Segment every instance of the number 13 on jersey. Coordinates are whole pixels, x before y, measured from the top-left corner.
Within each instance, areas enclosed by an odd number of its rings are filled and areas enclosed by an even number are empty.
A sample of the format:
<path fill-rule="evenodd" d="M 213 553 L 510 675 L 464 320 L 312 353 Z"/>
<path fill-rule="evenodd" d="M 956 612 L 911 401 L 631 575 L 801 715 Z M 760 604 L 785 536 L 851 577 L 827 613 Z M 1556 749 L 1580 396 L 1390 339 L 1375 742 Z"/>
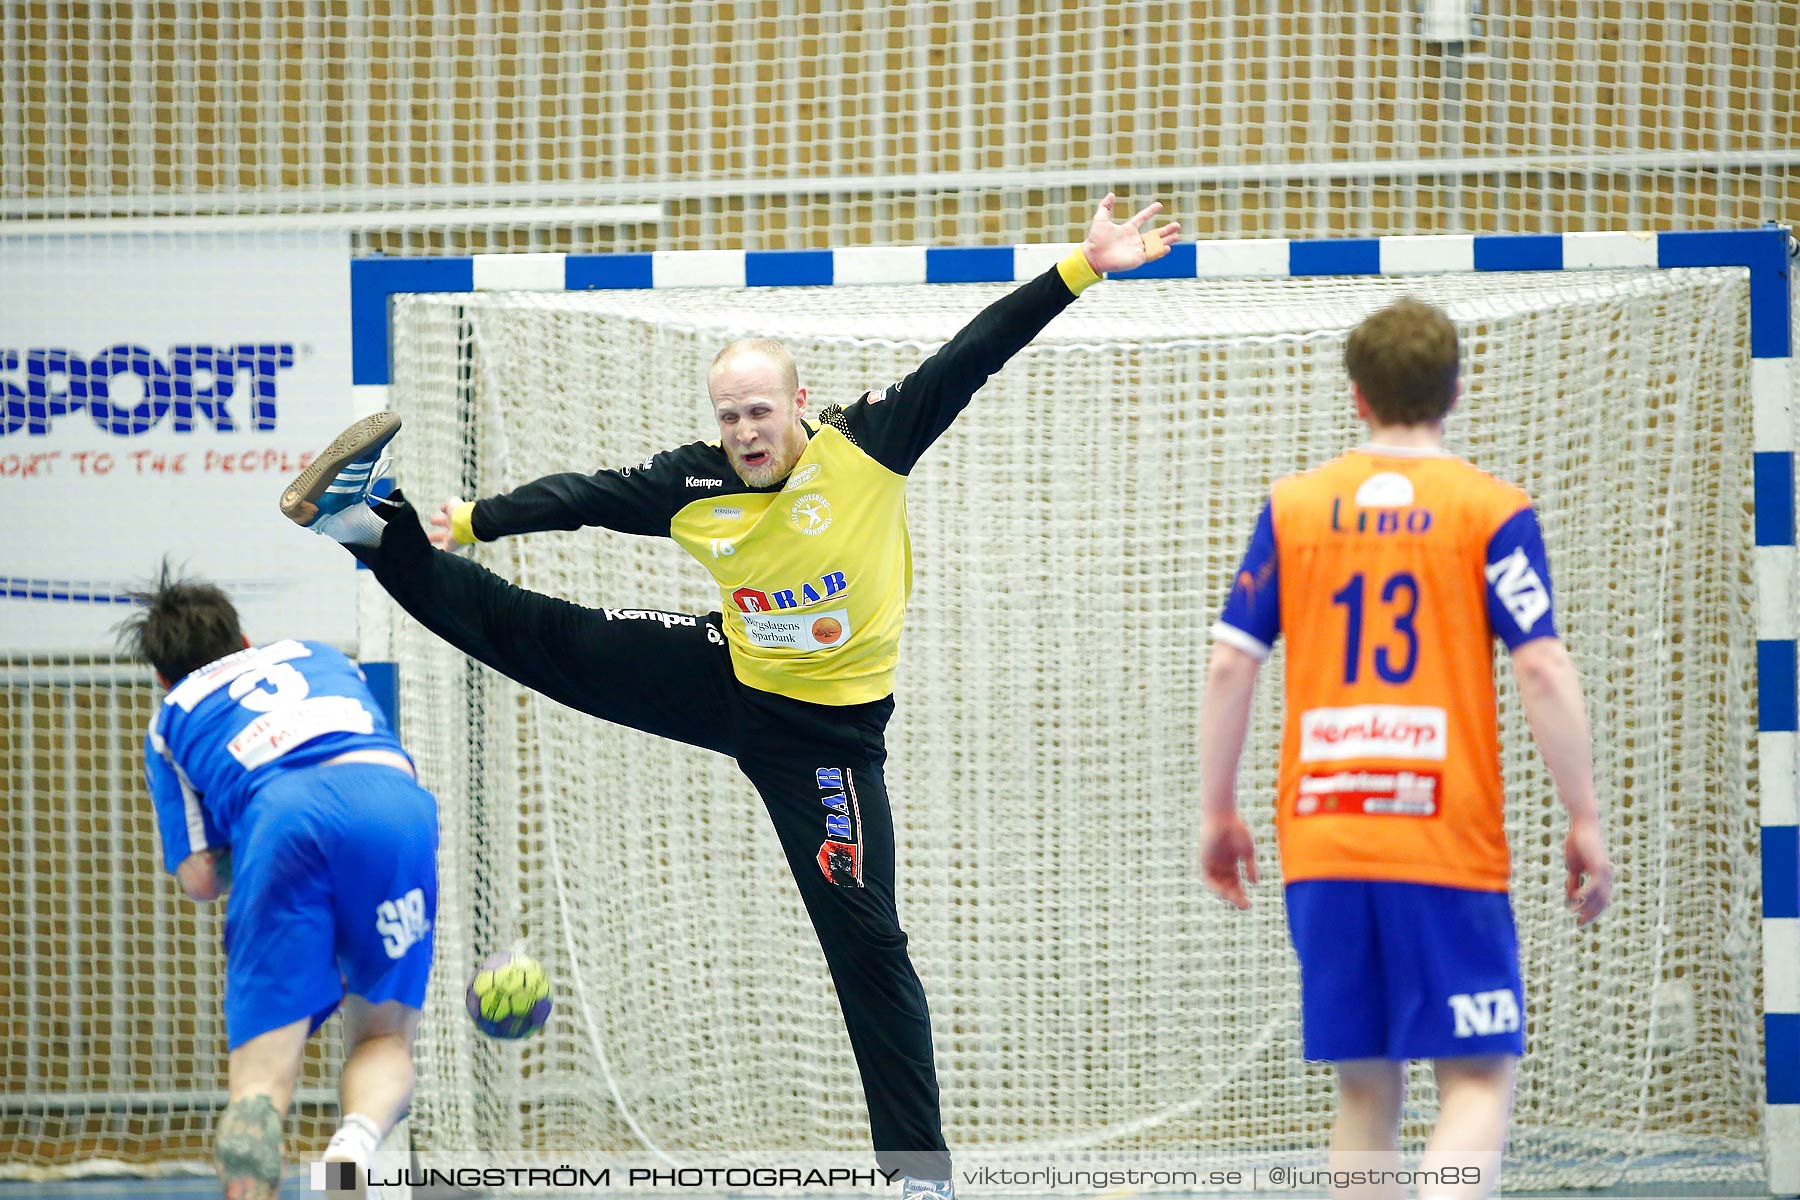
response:
<path fill-rule="evenodd" d="M 1419 642 L 1414 622 L 1419 607 L 1420 593 L 1418 582 L 1410 572 L 1398 572 L 1389 576 L 1376 587 L 1368 583 L 1360 571 L 1332 596 L 1333 605 L 1345 608 L 1344 683 L 1357 683 L 1362 667 L 1365 626 L 1370 632 L 1372 666 L 1378 678 L 1391 685 L 1403 685 L 1411 679 L 1418 664 Z"/>

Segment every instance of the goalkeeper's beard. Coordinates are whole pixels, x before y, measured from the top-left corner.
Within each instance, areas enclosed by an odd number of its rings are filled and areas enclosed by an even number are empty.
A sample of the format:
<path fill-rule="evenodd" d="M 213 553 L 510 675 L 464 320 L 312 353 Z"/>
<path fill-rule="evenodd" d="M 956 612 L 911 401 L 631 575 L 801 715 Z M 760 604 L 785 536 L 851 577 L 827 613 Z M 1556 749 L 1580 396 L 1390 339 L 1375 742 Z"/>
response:
<path fill-rule="evenodd" d="M 806 441 L 804 433 L 799 433 L 780 446 L 765 444 L 758 448 L 767 454 L 766 458 L 754 465 L 745 463 L 741 452 L 733 451 L 728 454 L 731 468 L 747 486 L 759 488 L 773 486 L 787 477 L 805 449 Z"/>

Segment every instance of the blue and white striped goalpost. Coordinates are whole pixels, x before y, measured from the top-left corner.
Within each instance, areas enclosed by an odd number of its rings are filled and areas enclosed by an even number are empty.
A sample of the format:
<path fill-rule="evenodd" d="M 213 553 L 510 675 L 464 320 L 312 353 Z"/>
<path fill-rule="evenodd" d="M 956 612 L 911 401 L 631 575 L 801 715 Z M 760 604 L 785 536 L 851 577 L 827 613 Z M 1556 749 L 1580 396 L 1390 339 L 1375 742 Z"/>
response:
<path fill-rule="evenodd" d="M 1200 279 L 1735 267 L 1748 271 L 1753 417 L 1754 538 L 1757 597 L 1756 687 L 1760 777 L 1765 1075 L 1764 1141 L 1769 1189 L 1776 1195 L 1800 1193 L 1800 776 L 1800 615 L 1796 609 L 1796 410 L 1791 279 L 1796 244 L 1786 227 L 1753 230 L 1542 235 L 1443 235 L 1370 239 L 1216 241 L 1178 244 L 1163 260 L 1113 278 Z M 694 251 L 591 255 L 535 254 L 359 259 L 351 263 L 354 378 L 358 414 L 386 407 L 390 365 L 389 298 L 400 293 L 996 282 L 1025 281 L 1055 263 L 1069 248 L 1066 244 L 962 248 L 907 247 L 809 251 Z"/>

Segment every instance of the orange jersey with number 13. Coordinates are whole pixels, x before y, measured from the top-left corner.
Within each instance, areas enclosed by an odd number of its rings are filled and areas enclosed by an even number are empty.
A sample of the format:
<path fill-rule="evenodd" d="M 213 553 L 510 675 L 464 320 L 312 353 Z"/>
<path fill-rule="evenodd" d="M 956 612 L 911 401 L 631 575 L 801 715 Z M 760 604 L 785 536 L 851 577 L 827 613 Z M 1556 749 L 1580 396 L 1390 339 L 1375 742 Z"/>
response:
<path fill-rule="evenodd" d="M 1263 657 L 1283 631 L 1288 639 L 1277 825 L 1284 879 L 1384 880 L 1497 891 L 1507 889 L 1510 861 L 1504 833 L 1492 642 L 1497 635 L 1511 648 L 1538 637 L 1556 636 L 1549 575 L 1537 522 L 1525 493 L 1448 454 L 1369 447 L 1275 483 L 1214 636 Z"/>

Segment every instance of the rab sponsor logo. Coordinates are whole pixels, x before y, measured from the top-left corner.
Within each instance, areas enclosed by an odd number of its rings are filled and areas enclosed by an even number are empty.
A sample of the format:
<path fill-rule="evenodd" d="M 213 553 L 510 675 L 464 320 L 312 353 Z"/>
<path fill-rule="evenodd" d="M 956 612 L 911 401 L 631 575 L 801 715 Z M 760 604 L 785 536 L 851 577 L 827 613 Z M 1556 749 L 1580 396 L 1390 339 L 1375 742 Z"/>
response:
<path fill-rule="evenodd" d="M 826 840 L 822 843 L 818 856 L 818 862 L 827 879 L 838 887 L 861 887 L 863 883 L 860 858 L 860 819 L 851 772 L 847 769 L 820 767 L 815 773 L 817 787 L 823 792 L 821 803 L 826 811 L 825 824 Z"/>
<path fill-rule="evenodd" d="M 1306 775 L 1300 778 L 1295 806 L 1296 817 L 1355 814 L 1417 817 L 1433 817 L 1438 814 L 1442 780 L 1438 774 L 1420 772 L 1344 771 Z"/>
<path fill-rule="evenodd" d="M 840 596 L 847 592 L 847 578 L 842 571 L 829 571 L 816 582 L 805 582 L 797 588 L 787 588 L 768 591 L 746 586 L 732 592 L 732 599 L 740 611 L 748 613 L 767 612 L 805 607 Z"/>
<path fill-rule="evenodd" d="M 1365 705 L 1352 707 L 1310 710 L 1301 714 L 1299 760 L 1308 762 L 1363 758 L 1393 758 L 1440 761 L 1446 757 L 1447 717 L 1442 708 L 1380 705 Z"/>
<path fill-rule="evenodd" d="M 5 400 L 0 435 L 45 436 L 57 418 L 84 410 L 101 430 L 119 436 L 139 436 L 168 420 L 169 430 L 185 433 L 204 427 L 223 433 L 244 428 L 264 432 L 276 429 L 278 375 L 296 364 L 296 344 L 173 345 L 163 357 L 142 346 L 119 343 L 90 358 L 62 348 L 0 349 L 0 399 Z"/>
<path fill-rule="evenodd" d="M 828 839 L 822 843 L 817 860 L 827 879 L 834 885 L 840 887 L 862 887 L 860 854 L 858 845 Z"/>

